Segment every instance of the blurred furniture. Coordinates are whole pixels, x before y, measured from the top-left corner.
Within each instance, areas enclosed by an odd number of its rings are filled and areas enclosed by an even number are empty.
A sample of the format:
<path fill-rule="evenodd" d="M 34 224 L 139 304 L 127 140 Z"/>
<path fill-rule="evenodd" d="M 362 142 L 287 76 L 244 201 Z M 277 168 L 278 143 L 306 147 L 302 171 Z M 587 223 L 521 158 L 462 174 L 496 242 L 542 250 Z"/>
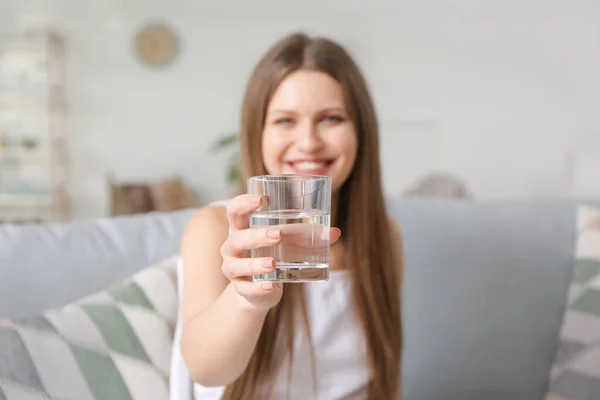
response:
<path fill-rule="evenodd" d="M 41 33 L 28 35 L 0 36 L 0 222 L 44 222 L 64 220 L 68 217 L 67 181 L 67 158 L 66 149 L 64 44 L 60 36 L 50 33 Z"/>
<path fill-rule="evenodd" d="M 547 393 L 550 369 L 555 357 L 573 268 L 577 234 L 577 201 L 501 201 L 477 202 L 438 198 L 399 197 L 388 199 L 389 211 L 402 229 L 405 257 L 405 286 L 403 294 L 404 338 L 403 377 L 403 400 L 540 400 Z M 78 317 L 78 313 L 68 313 L 70 301 L 99 292 L 97 300 L 107 302 L 106 289 L 170 256 L 177 255 L 182 231 L 195 209 L 108 218 L 40 226 L 3 226 L 0 232 L 0 317 L 11 317 L 13 325 L 38 327 L 47 326 L 49 317 L 42 318 L 40 313 L 55 308 L 49 315 Z M 139 330 L 138 336 L 170 350 L 172 336 L 160 338 Z M 46 390 L 59 391 L 70 379 L 64 371 L 60 382 L 44 382 Z M 167 306 L 169 321 L 175 320 L 177 307 Z M 134 298 L 132 291 L 118 296 L 122 301 Z M 26 370 L 10 379 L 27 379 Z M 13 365 L 5 354 L 4 365 Z M 162 398 L 156 393 L 145 400 Z M 22 357 L 11 362 L 20 366 Z M 127 351 L 126 343 L 118 351 Z M 9 351 L 0 347 L 0 355 Z M 151 292 L 152 284 L 144 287 Z"/>
<path fill-rule="evenodd" d="M 192 192 L 180 177 L 176 176 L 153 181 L 143 182 L 118 182 L 114 176 L 110 175 L 108 180 L 110 203 L 110 215 L 113 216 L 146 213 L 154 211 L 160 211 L 164 212 L 184 209 L 198 206 L 197 200 Z"/>
<path fill-rule="evenodd" d="M 135 214 L 151 212 L 155 210 L 155 207 L 151 192 L 150 185 L 145 183 L 126 183 L 120 184 L 111 180 L 109 184 L 110 210 L 109 215 L 113 216 Z"/>
<path fill-rule="evenodd" d="M 441 172 L 430 172 L 408 187 L 402 194 L 406 195 L 424 197 L 439 197 L 463 199 L 469 199 L 472 197 L 466 183 L 461 179 L 449 173 Z"/>

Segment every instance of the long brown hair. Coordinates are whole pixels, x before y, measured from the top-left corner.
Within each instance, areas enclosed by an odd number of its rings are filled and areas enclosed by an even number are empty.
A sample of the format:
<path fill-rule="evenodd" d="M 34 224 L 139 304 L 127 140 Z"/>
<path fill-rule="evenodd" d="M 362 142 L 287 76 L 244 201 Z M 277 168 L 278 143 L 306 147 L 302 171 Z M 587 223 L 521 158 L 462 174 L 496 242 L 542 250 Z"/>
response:
<path fill-rule="evenodd" d="M 351 273 L 354 307 L 362 324 L 372 379 L 368 387 L 368 400 L 385 400 L 397 398 L 399 389 L 402 340 L 400 294 L 400 267 L 395 261 L 390 224 L 386 211 L 380 175 L 378 127 L 376 114 L 366 82 L 354 61 L 342 46 L 326 38 L 313 38 L 301 33 L 293 33 L 281 39 L 263 56 L 255 68 L 247 86 L 242 111 L 240 139 L 242 151 L 242 184 L 251 176 L 267 174 L 262 158 L 261 143 L 267 109 L 271 98 L 281 81 L 291 73 L 300 69 L 316 70 L 328 74 L 342 86 L 347 109 L 358 136 L 358 153 L 352 172 L 338 194 L 337 217 L 333 224 L 342 230 L 342 242 L 346 249 L 345 260 Z M 244 373 L 226 389 L 223 399 L 234 400 L 249 400 L 254 398 L 258 385 L 272 379 L 281 361 L 276 355 L 281 355 L 283 349 L 276 349 L 275 342 L 283 343 L 287 357 L 293 357 L 292 350 L 297 310 L 299 305 L 304 329 L 308 327 L 303 285 L 286 285 L 281 302 L 269 311 L 254 352 Z"/>

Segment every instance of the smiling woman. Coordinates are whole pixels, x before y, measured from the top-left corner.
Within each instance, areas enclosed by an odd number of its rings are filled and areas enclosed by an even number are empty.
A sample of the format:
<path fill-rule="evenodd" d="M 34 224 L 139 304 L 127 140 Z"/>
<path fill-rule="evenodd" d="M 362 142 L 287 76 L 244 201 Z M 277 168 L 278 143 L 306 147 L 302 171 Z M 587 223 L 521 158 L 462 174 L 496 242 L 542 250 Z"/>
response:
<path fill-rule="evenodd" d="M 248 258 L 252 250 L 277 247 L 291 232 L 273 226 L 249 229 L 249 215 L 261 207 L 266 197 L 241 193 L 222 206 L 204 207 L 192 218 L 182 240 L 181 263 L 184 285 L 180 320 L 182 356 L 193 380 L 195 399 L 247 400 L 288 398 L 292 400 L 313 398 L 340 399 L 397 400 L 400 396 L 400 372 L 402 345 L 400 293 L 402 274 L 402 245 L 398 228 L 389 217 L 385 206 L 380 169 L 378 122 L 367 84 L 355 62 L 341 45 L 326 38 L 312 38 L 301 33 L 287 36 L 274 45 L 259 61 L 250 78 L 244 98 L 240 128 L 241 180 L 244 184 L 250 177 L 278 174 L 327 175 L 331 181 L 331 224 L 329 236 L 331 274 L 329 281 L 308 284 L 252 281 L 252 276 L 273 272 L 279 255 Z"/>

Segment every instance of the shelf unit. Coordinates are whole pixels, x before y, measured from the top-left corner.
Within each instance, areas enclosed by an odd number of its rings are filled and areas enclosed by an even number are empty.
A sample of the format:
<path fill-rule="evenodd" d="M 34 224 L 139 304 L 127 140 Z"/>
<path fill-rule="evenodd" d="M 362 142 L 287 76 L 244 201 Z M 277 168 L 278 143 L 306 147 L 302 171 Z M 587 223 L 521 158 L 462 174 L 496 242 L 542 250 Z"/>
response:
<path fill-rule="evenodd" d="M 58 34 L 42 33 L 5 36 L 0 36 L 0 222 L 50 222 L 68 219 L 66 129 L 65 82 L 65 48 L 63 40 Z"/>

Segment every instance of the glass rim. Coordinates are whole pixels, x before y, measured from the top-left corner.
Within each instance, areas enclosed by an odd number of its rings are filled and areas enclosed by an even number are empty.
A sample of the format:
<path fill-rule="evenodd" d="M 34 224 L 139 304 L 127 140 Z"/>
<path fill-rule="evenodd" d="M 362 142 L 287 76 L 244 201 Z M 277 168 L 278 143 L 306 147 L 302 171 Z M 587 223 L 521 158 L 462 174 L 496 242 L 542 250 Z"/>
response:
<path fill-rule="evenodd" d="M 248 178 L 248 182 L 289 182 L 312 181 L 316 181 L 321 180 L 330 181 L 331 177 L 326 175 L 306 174 L 273 174 L 271 175 L 266 175 L 256 176 Z"/>

